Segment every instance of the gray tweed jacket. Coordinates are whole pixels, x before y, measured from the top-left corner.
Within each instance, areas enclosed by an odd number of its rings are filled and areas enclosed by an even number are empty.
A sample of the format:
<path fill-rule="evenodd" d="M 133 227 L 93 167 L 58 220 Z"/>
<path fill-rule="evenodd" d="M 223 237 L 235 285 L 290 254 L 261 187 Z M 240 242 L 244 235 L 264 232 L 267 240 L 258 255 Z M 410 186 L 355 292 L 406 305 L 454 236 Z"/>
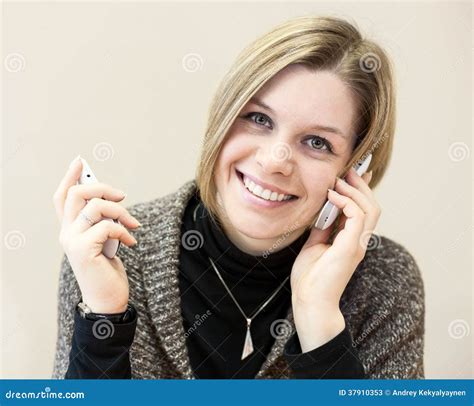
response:
<path fill-rule="evenodd" d="M 133 379 L 194 379 L 185 341 L 185 331 L 182 323 L 178 280 L 179 266 L 179 252 L 181 245 L 180 227 L 186 204 L 196 190 L 196 184 L 194 178 L 181 186 L 177 191 L 156 199 L 126 207 L 143 225 L 133 233 L 139 243 L 130 249 L 122 244 L 118 254 L 126 268 L 130 286 L 130 301 L 136 306 L 139 316 L 134 341 L 130 351 L 130 357 Z M 370 244 L 363 261 L 358 266 L 347 286 L 341 299 L 340 306 L 367 375 L 371 379 L 415 379 L 424 378 L 423 354 L 424 350 L 424 320 L 425 316 L 424 287 L 420 271 L 415 260 L 404 247 L 386 237 L 374 235 L 375 244 Z M 73 331 L 75 306 L 80 299 L 80 292 L 68 260 L 64 254 L 61 264 L 58 299 L 58 336 L 52 377 L 62 379 L 67 371 Z M 256 377 L 266 379 L 289 379 L 289 368 L 282 354 L 288 336 L 278 337 Z M 295 330 L 291 307 L 286 319 Z"/>

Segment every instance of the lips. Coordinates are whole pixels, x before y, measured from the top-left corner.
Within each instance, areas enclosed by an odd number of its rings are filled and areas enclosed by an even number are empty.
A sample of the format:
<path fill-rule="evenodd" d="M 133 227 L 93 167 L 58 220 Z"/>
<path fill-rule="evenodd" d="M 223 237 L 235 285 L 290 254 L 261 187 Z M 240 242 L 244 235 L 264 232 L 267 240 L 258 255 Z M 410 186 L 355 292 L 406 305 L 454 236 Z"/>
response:
<path fill-rule="evenodd" d="M 298 196 L 287 193 L 277 188 L 267 187 L 264 183 L 262 186 L 262 183 L 257 181 L 256 179 L 249 175 L 245 174 L 245 176 L 252 180 L 257 184 L 266 189 L 277 192 L 279 194 L 283 194 L 291 196 L 291 198 L 285 201 L 289 201 L 294 200 L 298 198 Z M 236 174 L 241 181 L 243 184 L 244 182 L 244 175 L 243 173 L 236 169 L 235 170 Z"/>

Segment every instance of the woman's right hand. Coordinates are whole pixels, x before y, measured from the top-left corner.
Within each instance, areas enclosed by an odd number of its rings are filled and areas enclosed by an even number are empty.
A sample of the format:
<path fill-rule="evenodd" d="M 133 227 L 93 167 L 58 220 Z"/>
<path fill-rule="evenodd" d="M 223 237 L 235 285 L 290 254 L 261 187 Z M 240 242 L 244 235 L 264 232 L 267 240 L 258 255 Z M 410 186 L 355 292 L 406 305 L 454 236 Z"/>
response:
<path fill-rule="evenodd" d="M 108 238 L 118 239 L 127 246 L 132 246 L 137 243 L 135 239 L 126 228 L 138 228 L 140 224 L 127 210 L 118 203 L 126 196 L 123 192 L 106 184 L 100 183 L 84 185 L 76 185 L 82 170 L 82 161 L 77 157 L 71 164 L 53 196 L 53 202 L 61 226 L 59 240 L 69 261 L 81 291 L 83 302 L 89 306 L 94 313 L 120 313 L 126 310 L 129 298 L 129 288 L 127 275 L 123 264 L 118 255 L 111 259 L 102 254 L 102 246 Z M 82 209 L 87 217 L 93 220 L 95 224 L 91 226 L 80 214 Z M 103 218 L 118 219 L 121 224 L 110 221 L 99 221 Z"/>

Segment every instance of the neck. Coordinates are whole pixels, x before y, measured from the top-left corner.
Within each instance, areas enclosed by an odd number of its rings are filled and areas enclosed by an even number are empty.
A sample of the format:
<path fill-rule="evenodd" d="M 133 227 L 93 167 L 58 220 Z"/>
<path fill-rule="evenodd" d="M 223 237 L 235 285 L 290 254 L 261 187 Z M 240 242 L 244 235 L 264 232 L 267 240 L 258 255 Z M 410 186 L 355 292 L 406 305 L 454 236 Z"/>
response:
<path fill-rule="evenodd" d="M 305 229 L 301 228 L 293 230 L 289 230 L 276 237 L 265 239 L 261 239 L 253 238 L 241 233 L 229 224 L 228 221 L 220 220 L 219 224 L 230 241 L 238 248 L 245 253 L 255 256 L 269 255 L 270 254 L 279 251 L 293 243 L 296 240 L 304 233 Z"/>

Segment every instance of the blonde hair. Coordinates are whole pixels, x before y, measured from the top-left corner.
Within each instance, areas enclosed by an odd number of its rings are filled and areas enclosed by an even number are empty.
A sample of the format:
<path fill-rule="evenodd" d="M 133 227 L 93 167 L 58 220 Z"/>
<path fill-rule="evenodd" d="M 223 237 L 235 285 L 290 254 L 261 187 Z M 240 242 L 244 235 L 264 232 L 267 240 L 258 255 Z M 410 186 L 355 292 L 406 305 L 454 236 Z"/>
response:
<path fill-rule="evenodd" d="M 356 140 L 352 157 L 337 176 L 343 176 L 360 159 L 372 153 L 370 169 L 374 172 L 369 186 L 373 189 L 383 177 L 391 157 L 395 125 L 395 86 L 391 61 L 382 48 L 371 40 L 363 39 L 357 27 L 341 18 L 331 17 L 309 16 L 305 15 L 291 19 L 280 24 L 253 42 L 242 51 L 221 82 L 210 105 L 208 121 L 196 174 L 197 190 L 213 221 L 218 220 L 218 206 L 214 176 L 216 162 L 227 133 L 240 111 L 254 94 L 270 79 L 281 70 L 291 64 L 302 64 L 314 70 L 331 70 L 350 88 L 358 106 L 357 121 L 355 131 Z"/>

